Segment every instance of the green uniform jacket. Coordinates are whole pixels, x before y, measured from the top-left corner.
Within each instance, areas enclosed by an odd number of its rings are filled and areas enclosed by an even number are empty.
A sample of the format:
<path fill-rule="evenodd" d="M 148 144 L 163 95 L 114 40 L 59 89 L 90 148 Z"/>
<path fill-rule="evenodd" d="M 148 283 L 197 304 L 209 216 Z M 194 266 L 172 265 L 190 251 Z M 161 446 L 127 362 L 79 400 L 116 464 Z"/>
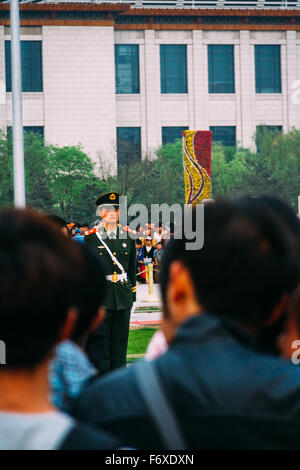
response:
<path fill-rule="evenodd" d="M 105 242 L 124 269 L 127 274 L 127 283 L 108 281 L 108 290 L 105 304 L 106 308 L 114 310 L 123 310 L 131 307 L 136 298 L 136 253 L 135 240 L 129 237 L 128 232 L 120 227 L 117 230 L 116 240 L 112 240 L 105 236 L 105 229 L 101 228 L 99 232 Z M 100 257 L 106 269 L 106 275 L 121 274 L 121 271 L 112 259 L 104 246 L 100 241 L 95 232 L 85 236 L 85 243 L 93 249 Z"/>

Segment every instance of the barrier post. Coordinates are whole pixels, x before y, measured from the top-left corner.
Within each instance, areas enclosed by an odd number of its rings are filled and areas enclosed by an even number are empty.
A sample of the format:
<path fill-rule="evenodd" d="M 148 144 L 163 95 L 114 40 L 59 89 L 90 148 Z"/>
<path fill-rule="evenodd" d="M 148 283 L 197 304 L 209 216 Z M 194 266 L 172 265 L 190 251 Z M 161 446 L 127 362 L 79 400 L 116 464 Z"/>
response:
<path fill-rule="evenodd" d="M 149 287 L 149 296 L 153 296 L 153 265 L 154 264 L 150 263 L 148 265 L 148 271 Z"/>

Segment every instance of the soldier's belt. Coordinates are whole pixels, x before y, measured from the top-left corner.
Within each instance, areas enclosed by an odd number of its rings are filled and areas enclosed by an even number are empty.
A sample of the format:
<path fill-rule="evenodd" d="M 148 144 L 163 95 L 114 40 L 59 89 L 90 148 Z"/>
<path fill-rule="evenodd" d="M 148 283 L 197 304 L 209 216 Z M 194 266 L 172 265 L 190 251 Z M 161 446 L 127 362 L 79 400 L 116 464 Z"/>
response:
<path fill-rule="evenodd" d="M 119 274 L 117 274 L 107 275 L 106 278 L 108 281 L 115 282 L 121 281 L 122 282 L 127 282 L 127 273 L 123 272 L 125 273 Z"/>

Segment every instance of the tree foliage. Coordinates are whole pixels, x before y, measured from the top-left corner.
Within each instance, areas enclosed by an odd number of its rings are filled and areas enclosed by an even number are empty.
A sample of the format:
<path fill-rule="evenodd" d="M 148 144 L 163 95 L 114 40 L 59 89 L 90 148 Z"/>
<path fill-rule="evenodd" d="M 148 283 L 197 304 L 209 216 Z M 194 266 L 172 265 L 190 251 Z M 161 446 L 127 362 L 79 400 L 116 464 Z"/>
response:
<path fill-rule="evenodd" d="M 46 212 L 59 214 L 68 220 L 84 221 L 92 216 L 95 206 L 95 200 L 100 193 L 107 190 L 107 184 L 96 177 L 93 171 L 94 167 L 90 158 L 83 150 L 80 145 L 60 148 L 52 145 L 45 145 L 42 138 L 32 133 L 25 133 L 24 138 L 25 181 L 26 189 L 26 205 Z M 12 140 L 1 132 L 0 137 L 0 207 L 6 207 L 12 205 L 14 196 L 13 185 L 13 151 Z"/>
<path fill-rule="evenodd" d="M 52 145 L 45 145 L 42 139 L 29 133 L 25 138 L 25 171 L 27 204 L 41 210 L 58 214 L 67 219 L 82 222 L 90 219 L 94 215 L 95 201 L 99 194 L 112 190 L 119 191 L 128 197 L 128 204 L 143 203 L 149 208 L 152 203 L 184 204 L 184 186 L 181 141 L 166 145 L 157 150 L 155 158 L 146 157 L 142 160 L 130 159 L 121 167 L 116 175 L 112 168 L 106 167 L 102 158 L 95 173 L 95 165 L 80 145 L 60 148 Z M 259 152 L 243 148 L 228 148 L 216 143 L 212 150 L 212 197 L 224 196 L 233 197 L 241 193 L 255 194 L 270 193 L 286 198 L 296 209 L 300 186 L 300 130 L 293 129 L 288 133 L 268 132 L 264 130 L 255 137 Z M 13 156 L 11 139 L 0 133 L 0 206 L 4 207 L 13 204 Z"/>

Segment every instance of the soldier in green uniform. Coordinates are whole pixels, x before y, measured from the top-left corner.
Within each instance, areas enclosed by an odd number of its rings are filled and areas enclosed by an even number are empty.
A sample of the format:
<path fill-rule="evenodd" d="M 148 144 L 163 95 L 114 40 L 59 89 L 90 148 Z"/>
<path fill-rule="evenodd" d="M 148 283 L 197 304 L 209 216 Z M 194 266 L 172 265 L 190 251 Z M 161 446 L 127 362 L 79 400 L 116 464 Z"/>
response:
<path fill-rule="evenodd" d="M 108 284 L 108 292 L 106 300 L 106 317 L 99 331 L 93 335 L 93 346 L 89 352 L 90 358 L 102 374 L 120 367 L 126 364 L 126 358 L 131 308 L 136 298 L 136 251 L 134 238 L 130 236 L 129 229 L 118 225 L 119 215 L 119 200 L 120 194 L 115 191 L 101 195 L 97 200 L 98 214 L 102 219 L 102 223 L 91 230 L 85 232 L 85 241 L 102 259 L 106 268 Z M 97 340 L 99 347 L 97 352 Z"/>

